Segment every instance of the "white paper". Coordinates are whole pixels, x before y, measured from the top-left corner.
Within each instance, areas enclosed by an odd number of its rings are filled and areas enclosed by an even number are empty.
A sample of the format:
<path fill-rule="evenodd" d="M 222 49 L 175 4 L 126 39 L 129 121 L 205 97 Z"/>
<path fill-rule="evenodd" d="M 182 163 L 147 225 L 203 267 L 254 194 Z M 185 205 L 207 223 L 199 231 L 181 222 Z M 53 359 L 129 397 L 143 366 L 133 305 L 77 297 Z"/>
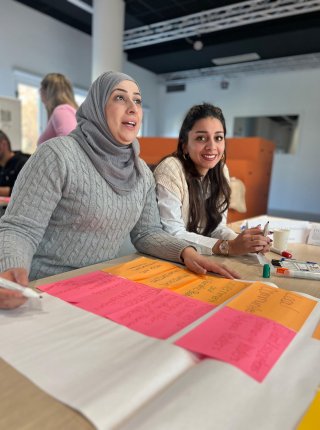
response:
<path fill-rule="evenodd" d="M 306 221 L 291 220 L 283 219 L 273 219 L 266 216 L 262 216 L 257 218 L 247 220 L 242 223 L 241 229 L 246 228 L 251 228 L 255 227 L 260 224 L 262 228 L 267 223 L 265 222 L 269 221 L 269 230 L 271 231 L 281 229 L 289 229 L 290 233 L 288 241 L 290 243 L 306 243 L 309 235 L 311 226 L 310 222 Z M 272 238 L 272 235 L 269 236 Z"/>
<path fill-rule="evenodd" d="M 120 430 L 175 430 L 179 429 L 188 430 L 200 429 L 205 430 L 219 429 L 228 430 L 246 430 L 250 429 L 269 430 L 294 430 L 313 398 L 320 380 L 320 341 L 311 338 L 313 330 L 319 321 L 320 313 L 319 303 L 306 323 L 291 343 L 262 383 L 257 382 L 240 370 L 232 366 L 217 360 L 205 360 L 187 371 L 166 390 L 154 399 L 125 425 Z"/>
<path fill-rule="evenodd" d="M 320 307 L 319 302 L 307 321 L 262 383 L 256 381 L 232 365 L 215 360 L 207 359 L 197 364 L 194 355 L 166 341 L 154 340 L 100 317 L 72 306 L 56 298 L 44 294 L 43 310 L 33 311 L 24 306 L 14 311 L 0 311 L 0 341 L 2 358 L 49 394 L 84 414 L 99 430 L 113 429 L 122 430 L 188 430 L 201 429 L 246 430 L 256 428 L 260 430 L 293 430 L 311 401 L 320 380 L 320 341 L 312 338 L 313 331 L 320 320 Z"/>
<path fill-rule="evenodd" d="M 248 222 L 248 227 L 251 228 L 255 227 L 260 224 L 263 227 L 268 220 L 269 222 L 269 230 L 282 229 L 310 229 L 310 222 L 306 221 L 293 220 L 285 219 L 274 219 L 270 218 L 267 216 L 261 216 L 261 217 L 250 219 L 244 222 L 243 225 L 244 227 Z"/>
<path fill-rule="evenodd" d="M 83 413 L 99 429 L 110 429 L 119 424 L 158 392 L 163 389 L 188 368 L 194 364 L 194 355 L 176 346 L 144 336 L 103 318 L 77 308 L 49 295 L 44 294 L 42 311 L 32 311 L 25 306 L 13 311 L 0 311 L 0 348 L 2 358 L 52 396 Z"/>
<path fill-rule="evenodd" d="M 312 224 L 310 233 L 308 239 L 308 244 L 313 245 L 320 246 L 320 224 Z"/>

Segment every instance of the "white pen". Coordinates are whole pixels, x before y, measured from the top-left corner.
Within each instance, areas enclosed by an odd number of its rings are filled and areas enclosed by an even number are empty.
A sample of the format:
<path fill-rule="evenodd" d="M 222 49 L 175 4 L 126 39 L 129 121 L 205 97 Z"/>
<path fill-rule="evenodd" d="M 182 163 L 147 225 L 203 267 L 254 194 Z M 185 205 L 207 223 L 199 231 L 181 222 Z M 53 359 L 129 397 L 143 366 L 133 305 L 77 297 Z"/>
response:
<path fill-rule="evenodd" d="M 291 259 L 292 258 L 292 254 L 288 251 L 284 250 L 282 250 L 272 247 L 270 247 L 270 251 L 278 254 L 288 259 Z"/>
<path fill-rule="evenodd" d="M 320 280 L 320 273 L 316 273 L 305 271 L 299 271 L 291 270 L 284 268 L 277 268 L 276 273 L 276 275 L 279 275 L 285 277 L 300 278 L 305 279 L 316 280 Z"/>
<path fill-rule="evenodd" d="M 264 227 L 263 232 L 263 236 L 264 236 L 266 237 L 269 233 L 269 221 L 267 221 Z"/>
<path fill-rule="evenodd" d="M 261 251 L 257 252 L 257 257 L 260 265 L 268 264 L 271 262 L 269 262 Z M 269 223 L 269 221 L 267 221 L 264 227 L 263 232 L 263 236 L 265 237 L 267 236 L 269 232 L 269 227 L 268 229 Z"/>
<path fill-rule="evenodd" d="M 11 290 L 20 291 L 24 297 L 31 298 L 39 298 L 43 297 L 30 288 L 26 287 L 24 287 L 16 283 L 0 277 L 0 288 L 3 288 Z"/>

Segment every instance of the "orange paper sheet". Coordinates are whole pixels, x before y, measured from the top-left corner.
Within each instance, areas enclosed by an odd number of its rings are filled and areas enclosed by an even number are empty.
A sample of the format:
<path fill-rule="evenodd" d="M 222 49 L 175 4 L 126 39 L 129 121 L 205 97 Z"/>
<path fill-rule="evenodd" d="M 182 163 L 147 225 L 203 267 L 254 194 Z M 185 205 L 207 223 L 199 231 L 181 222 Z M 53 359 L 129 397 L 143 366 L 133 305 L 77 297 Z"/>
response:
<path fill-rule="evenodd" d="M 320 392 L 318 389 L 317 393 L 312 402 L 306 413 L 299 424 L 296 430 L 315 430 L 320 428 Z"/>
<path fill-rule="evenodd" d="M 216 306 L 224 302 L 250 285 L 250 282 L 244 282 L 234 281 L 223 278 L 215 277 L 207 275 L 196 275 L 185 269 L 178 267 L 171 263 L 142 257 L 129 262 L 104 269 L 106 272 L 139 282 L 152 287 L 170 289 L 179 294 L 199 300 Z"/>
<path fill-rule="evenodd" d="M 155 275 L 163 273 L 164 271 L 172 269 L 173 265 L 174 264 L 159 260 L 155 260 L 148 258 L 144 257 L 140 257 L 125 263 L 122 263 L 114 266 L 106 267 L 103 271 L 113 274 L 122 276 L 128 278 L 132 280 L 144 279 L 146 277 Z"/>
<path fill-rule="evenodd" d="M 253 283 L 247 282 L 242 282 L 221 278 L 217 278 L 209 276 L 205 276 L 204 279 L 200 279 L 185 286 L 180 287 L 174 290 L 176 291 L 174 292 L 218 306 L 244 289 L 250 286 Z"/>
<path fill-rule="evenodd" d="M 312 337 L 318 340 L 320 340 L 320 322 L 315 329 L 313 333 Z"/>
<path fill-rule="evenodd" d="M 163 289 L 163 288 L 175 290 L 180 287 L 187 285 L 193 282 L 197 282 L 202 278 L 198 275 L 195 275 L 188 271 L 188 270 L 177 267 L 175 267 L 170 270 L 154 276 L 151 276 L 142 280 L 141 282 L 152 287 L 159 288 Z"/>
<path fill-rule="evenodd" d="M 178 267 L 173 264 L 164 261 L 154 260 L 145 257 L 141 257 L 132 261 L 103 269 L 106 272 L 116 275 L 157 288 L 161 288 L 174 289 L 180 286 L 182 286 L 199 279 L 199 276 L 192 273 L 185 269 Z"/>
<path fill-rule="evenodd" d="M 300 329 L 317 303 L 316 301 L 302 296 L 293 292 L 273 287 L 257 282 L 251 285 L 250 287 L 237 297 L 228 303 L 228 307 L 273 320 L 292 330 L 297 331 Z"/>

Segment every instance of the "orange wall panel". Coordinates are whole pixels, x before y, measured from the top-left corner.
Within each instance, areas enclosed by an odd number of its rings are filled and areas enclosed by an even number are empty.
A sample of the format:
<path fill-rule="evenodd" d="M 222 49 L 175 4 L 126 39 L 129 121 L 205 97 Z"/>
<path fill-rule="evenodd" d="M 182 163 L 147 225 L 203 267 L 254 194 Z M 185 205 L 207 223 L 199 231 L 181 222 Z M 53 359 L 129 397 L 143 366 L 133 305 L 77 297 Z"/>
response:
<path fill-rule="evenodd" d="M 227 165 L 229 169 L 230 175 L 242 180 L 246 188 L 246 197 L 247 213 L 239 213 L 233 210 L 229 210 L 228 218 L 228 222 L 232 222 L 238 220 L 267 213 L 268 198 L 272 168 L 273 155 L 275 146 L 271 141 L 258 137 L 242 137 L 240 138 L 228 138 L 226 147 L 227 157 Z M 175 151 L 177 147 L 178 138 L 149 137 L 139 137 L 141 158 L 145 160 L 148 165 L 153 166 L 157 164 L 161 159 Z"/>

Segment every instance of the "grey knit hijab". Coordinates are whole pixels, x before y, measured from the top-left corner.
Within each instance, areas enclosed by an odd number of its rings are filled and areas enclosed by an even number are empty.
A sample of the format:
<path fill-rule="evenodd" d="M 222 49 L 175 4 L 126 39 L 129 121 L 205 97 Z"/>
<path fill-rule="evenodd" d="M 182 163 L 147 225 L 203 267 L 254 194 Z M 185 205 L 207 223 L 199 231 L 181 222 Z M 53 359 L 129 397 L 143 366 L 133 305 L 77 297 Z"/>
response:
<path fill-rule="evenodd" d="M 109 71 L 98 77 L 92 84 L 86 98 L 78 110 L 76 115 L 78 124 L 76 129 L 70 134 L 79 144 L 86 153 L 99 173 L 117 194 L 127 194 L 133 187 L 141 170 L 139 158 L 139 144 L 136 139 L 129 145 L 125 145 L 117 142 L 111 133 L 105 118 L 105 106 L 115 86 L 124 80 L 129 80 L 135 82 L 130 76 L 122 73 Z"/>

